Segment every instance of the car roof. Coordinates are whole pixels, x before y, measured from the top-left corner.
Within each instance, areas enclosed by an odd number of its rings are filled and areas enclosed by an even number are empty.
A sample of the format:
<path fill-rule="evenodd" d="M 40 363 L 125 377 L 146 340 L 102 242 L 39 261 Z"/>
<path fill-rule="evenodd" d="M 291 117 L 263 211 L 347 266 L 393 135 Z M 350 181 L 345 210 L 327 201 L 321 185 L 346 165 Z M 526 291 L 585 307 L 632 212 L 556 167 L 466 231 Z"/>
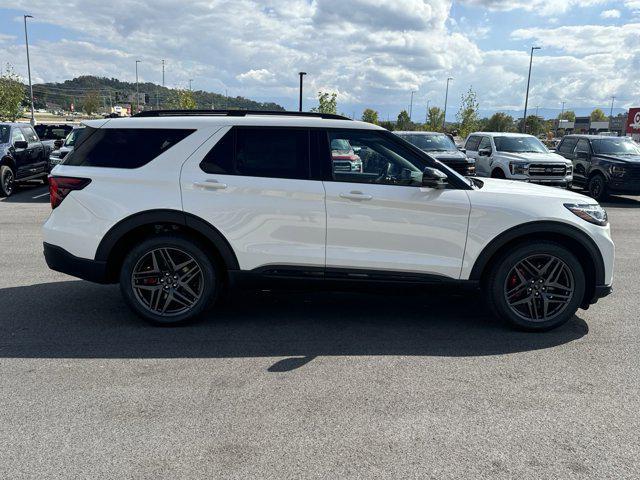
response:
<path fill-rule="evenodd" d="M 535 136 L 528 134 L 513 132 L 474 132 L 469 135 L 476 135 L 495 136 L 518 137 L 523 137 L 523 136 L 536 138 Z"/>
<path fill-rule="evenodd" d="M 612 139 L 629 138 L 631 137 L 619 136 L 606 136 L 602 135 L 582 134 L 569 134 L 562 137 L 565 138 L 574 138 L 595 139 Z"/>
<path fill-rule="evenodd" d="M 394 134 L 399 135 L 409 135 L 407 134 L 415 135 L 436 136 L 446 136 L 445 134 L 441 132 L 423 131 L 393 131 Z"/>
<path fill-rule="evenodd" d="M 218 126 L 250 126 L 283 127 L 332 128 L 349 129 L 386 130 L 374 124 L 359 121 L 331 119 L 290 115 L 268 116 L 255 115 L 237 116 L 208 116 L 204 115 L 198 116 L 183 116 L 178 115 L 162 117 L 126 117 L 84 121 L 84 125 L 95 128 L 206 128 Z"/>

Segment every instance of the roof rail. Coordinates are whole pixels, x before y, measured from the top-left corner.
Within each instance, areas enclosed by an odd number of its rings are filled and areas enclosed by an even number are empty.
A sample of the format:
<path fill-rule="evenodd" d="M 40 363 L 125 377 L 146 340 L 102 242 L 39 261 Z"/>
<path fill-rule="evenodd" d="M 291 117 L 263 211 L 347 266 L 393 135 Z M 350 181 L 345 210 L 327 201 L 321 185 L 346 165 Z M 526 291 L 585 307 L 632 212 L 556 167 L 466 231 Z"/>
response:
<path fill-rule="evenodd" d="M 245 110 L 150 110 L 140 112 L 133 117 L 144 117 L 148 118 L 155 117 L 195 116 L 218 116 L 243 117 L 248 115 L 267 116 L 294 116 L 342 120 L 351 120 L 350 118 L 335 114 L 331 114 L 311 112 L 275 111 Z"/>

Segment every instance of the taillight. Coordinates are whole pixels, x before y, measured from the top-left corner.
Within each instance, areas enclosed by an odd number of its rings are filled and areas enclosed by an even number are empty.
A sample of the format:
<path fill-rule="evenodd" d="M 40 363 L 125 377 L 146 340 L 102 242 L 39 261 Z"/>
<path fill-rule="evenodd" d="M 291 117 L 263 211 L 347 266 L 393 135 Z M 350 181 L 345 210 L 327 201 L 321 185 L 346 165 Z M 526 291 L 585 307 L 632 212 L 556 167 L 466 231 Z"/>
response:
<path fill-rule="evenodd" d="M 92 179 L 71 177 L 49 176 L 49 188 L 51 207 L 54 209 L 59 206 L 69 193 L 74 190 L 81 190 L 91 182 Z"/>

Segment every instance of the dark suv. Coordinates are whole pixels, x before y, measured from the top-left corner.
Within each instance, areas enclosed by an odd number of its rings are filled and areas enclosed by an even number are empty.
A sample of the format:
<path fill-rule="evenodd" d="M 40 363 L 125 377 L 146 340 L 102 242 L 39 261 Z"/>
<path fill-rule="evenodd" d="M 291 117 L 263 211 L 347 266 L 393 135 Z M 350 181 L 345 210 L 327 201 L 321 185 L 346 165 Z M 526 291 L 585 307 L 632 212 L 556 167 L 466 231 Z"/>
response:
<path fill-rule="evenodd" d="M 574 166 L 574 183 L 587 189 L 590 196 L 598 200 L 604 199 L 608 193 L 640 195 L 640 147 L 629 137 L 611 137 L 592 135 L 569 135 L 564 137 L 557 149 L 557 153 L 572 161 Z"/>
<path fill-rule="evenodd" d="M 48 172 L 48 159 L 52 148 L 42 143 L 31 125 L 18 123 L 0 123 L 0 197 L 10 196 L 16 183 L 34 179 L 41 179 L 46 183 Z"/>

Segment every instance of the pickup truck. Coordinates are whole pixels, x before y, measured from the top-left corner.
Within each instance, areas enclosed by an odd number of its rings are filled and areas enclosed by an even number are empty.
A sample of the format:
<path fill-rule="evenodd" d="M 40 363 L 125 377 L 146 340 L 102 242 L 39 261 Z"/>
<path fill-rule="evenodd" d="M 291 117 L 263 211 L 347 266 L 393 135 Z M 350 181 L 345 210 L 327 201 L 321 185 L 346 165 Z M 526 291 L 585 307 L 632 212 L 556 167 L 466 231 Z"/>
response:
<path fill-rule="evenodd" d="M 49 156 L 51 152 L 51 146 L 43 144 L 31 125 L 23 123 L 0 123 L 0 197 L 6 197 L 12 194 L 16 185 L 29 180 L 40 179 L 43 183 L 47 183 Z"/>

